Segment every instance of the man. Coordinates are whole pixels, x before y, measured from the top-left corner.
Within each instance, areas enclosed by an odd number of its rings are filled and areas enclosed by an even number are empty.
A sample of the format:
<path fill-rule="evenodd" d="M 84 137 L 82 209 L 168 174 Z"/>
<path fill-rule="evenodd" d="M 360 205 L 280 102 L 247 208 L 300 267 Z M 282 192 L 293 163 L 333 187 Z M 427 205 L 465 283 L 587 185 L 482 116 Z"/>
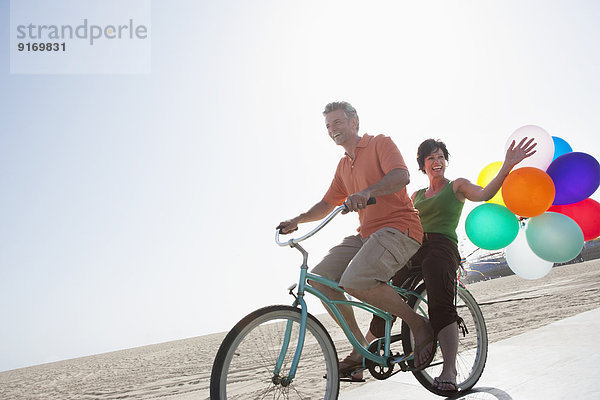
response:
<path fill-rule="evenodd" d="M 356 111 L 348 102 L 334 102 L 327 105 L 323 113 L 328 133 L 334 142 L 344 148 L 345 154 L 340 161 L 329 189 L 323 198 L 306 212 L 279 224 L 278 228 L 283 234 L 292 232 L 299 224 L 319 220 L 325 217 L 337 206 L 345 203 L 350 212 L 358 211 L 360 225 L 358 229 L 359 234 L 345 238 L 341 244 L 331 249 L 328 255 L 311 272 L 337 282 L 352 296 L 401 318 L 408 324 L 415 337 L 415 367 L 421 370 L 430 363 L 435 351 L 435 342 L 432 329 L 427 319 L 416 314 L 386 282 L 401 268 L 419 248 L 423 234 L 417 212 L 407 194 L 406 186 L 409 182 L 409 174 L 402 155 L 390 138 L 383 135 L 373 136 L 367 135 L 359 136 L 359 119 Z M 368 345 L 357 324 L 352 307 L 344 306 L 339 308 L 357 340 L 364 346 Z M 347 376 L 362 365 L 362 355 L 354 351 L 340 362 L 340 375 Z M 344 300 L 344 294 L 319 283 L 310 283 L 332 299 Z M 378 198 L 376 204 L 367 207 L 367 200 L 372 197 Z"/>

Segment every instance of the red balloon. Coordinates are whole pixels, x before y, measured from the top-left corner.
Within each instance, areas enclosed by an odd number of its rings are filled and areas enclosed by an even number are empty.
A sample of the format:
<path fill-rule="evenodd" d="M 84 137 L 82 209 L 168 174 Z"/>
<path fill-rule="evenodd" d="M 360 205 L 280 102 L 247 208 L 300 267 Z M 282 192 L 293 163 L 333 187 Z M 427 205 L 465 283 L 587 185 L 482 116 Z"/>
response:
<path fill-rule="evenodd" d="M 600 236 L 600 203 L 590 198 L 576 203 L 565 205 L 553 205 L 548 211 L 558 212 L 567 216 L 574 220 L 579 225 L 583 232 L 585 241 L 594 239 Z"/>

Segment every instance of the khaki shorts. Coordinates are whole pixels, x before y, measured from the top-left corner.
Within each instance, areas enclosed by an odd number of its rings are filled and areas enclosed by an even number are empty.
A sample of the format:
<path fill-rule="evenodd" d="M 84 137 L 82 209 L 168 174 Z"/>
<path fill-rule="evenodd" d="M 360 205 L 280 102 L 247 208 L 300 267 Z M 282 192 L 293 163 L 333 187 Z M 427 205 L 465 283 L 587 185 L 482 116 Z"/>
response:
<path fill-rule="evenodd" d="M 399 230 L 387 227 L 378 230 L 366 239 L 357 235 L 346 237 L 341 244 L 332 248 L 324 258 L 311 272 L 337 282 L 344 288 L 363 289 L 370 289 L 377 286 L 381 282 L 387 282 L 396 274 L 417 251 L 420 246 L 418 242 Z"/>

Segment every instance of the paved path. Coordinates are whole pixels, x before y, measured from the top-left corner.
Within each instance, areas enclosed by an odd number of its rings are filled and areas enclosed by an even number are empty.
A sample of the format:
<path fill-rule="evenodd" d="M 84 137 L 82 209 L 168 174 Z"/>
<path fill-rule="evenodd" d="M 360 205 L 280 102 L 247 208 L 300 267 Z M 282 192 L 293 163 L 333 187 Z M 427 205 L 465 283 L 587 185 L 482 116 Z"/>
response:
<path fill-rule="evenodd" d="M 489 348 L 488 359 L 483 375 L 471 393 L 464 394 L 458 399 L 509 400 L 600 399 L 600 308 L 598 308 L 492 344 Z M 399 373 L 382 382 L 374 380 L 356 389 L 346 390 L 339 395 L 339 400 L 381 400 L 406 399 L 413 400 L 442 398 L 424 390 L 410 373 Z M 352 383 L 341 383 L 346 386 Z"/>

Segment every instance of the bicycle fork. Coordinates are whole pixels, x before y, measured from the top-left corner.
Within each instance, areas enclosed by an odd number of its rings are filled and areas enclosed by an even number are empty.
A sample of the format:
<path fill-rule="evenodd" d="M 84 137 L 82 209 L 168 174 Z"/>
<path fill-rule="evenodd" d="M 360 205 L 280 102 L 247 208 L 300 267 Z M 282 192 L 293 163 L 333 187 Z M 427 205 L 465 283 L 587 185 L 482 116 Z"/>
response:
<path fill-rule="evenodd" d="M 304 294 L 306 275 L 308 268 L 307 262 L 308 254 L 299 244 L 293 242 L 290 246 L 295 248 L 301 252 L 303 256 L 303 262 L 301 266 L 300 280 L 298 286 L 297 295 L 293 304 L 294 307 L 300 306 L 301 310 L 301 318 L 298 336 L 298 341 L 297 346 L 291 366 L 287 377 L 281 377 L 280 375 L 284 360 L 290 345 L 293 326 L 293 320 L 288 320 L 286 324 L 286 329 L 284 337 L 284 342 L 273 372 L 273 384 L 280 384 L 285 387 L 289 385 L 294 380 L 295 376 L 303 348 L 306 333 L 307 309 L 304 299 Z M 289 289 L 291 295 L 295 285 Z"/>

